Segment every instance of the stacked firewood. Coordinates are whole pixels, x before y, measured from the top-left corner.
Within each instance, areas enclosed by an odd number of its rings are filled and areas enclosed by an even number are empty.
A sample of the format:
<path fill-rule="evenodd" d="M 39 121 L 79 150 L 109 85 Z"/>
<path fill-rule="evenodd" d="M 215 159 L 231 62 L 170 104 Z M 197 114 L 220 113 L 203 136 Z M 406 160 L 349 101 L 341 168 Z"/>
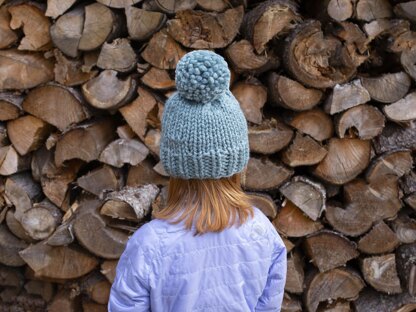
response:
<path fill-rule="evenodd" d="M 159 159 L 160 121 L 166 99 L 175 92 L 174 70 L 179 58 L 192 49 L 211 49 L 224 56 L 232 72 L 231 90 L 240 103 L 248 122 L 251 155 L 243 188 L 252 195 L 253 204 L 267 215 L 283 238 L 288 250 L 288 274 L 282 311 L 401 312 L 416 310 L 416 174 L 413 168 L 416 146 L 416 1 L 386 0 L 271 0 L 267 1 L 223 0 L 97 0 L 0 1 L 0 311 L 105 311 L 116 265 L 130 235 L 153 216 L 151 212 L 164 207 L 169 179 Z"/>

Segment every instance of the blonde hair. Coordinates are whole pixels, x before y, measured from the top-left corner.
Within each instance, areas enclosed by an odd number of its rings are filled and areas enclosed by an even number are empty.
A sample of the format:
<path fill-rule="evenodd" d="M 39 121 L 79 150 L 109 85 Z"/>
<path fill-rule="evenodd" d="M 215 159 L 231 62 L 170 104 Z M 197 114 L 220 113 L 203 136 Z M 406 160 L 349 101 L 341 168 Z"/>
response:
<path fill-rule="evenodd" d="M 226 228 L 236 224 L 239 226 L 244 224 L 249 216 L 254 217 L 254 212 L 249 194 L 247 194 L 243 191 L 242 186 L 245 182 L 245 171 L 230 176 L 217 179 L 183 179 L 174 177 L 170 177 L 166 206 L 161 211 L 154 211 L 153 218 L 167 220 L 172 224 L 176 224 L 183 221 L 186 229 L 191 230 L 193 222 L 195 227 L 195 231 L 194 235 L 200 235 L 207 232 L 220 232 Z"/>

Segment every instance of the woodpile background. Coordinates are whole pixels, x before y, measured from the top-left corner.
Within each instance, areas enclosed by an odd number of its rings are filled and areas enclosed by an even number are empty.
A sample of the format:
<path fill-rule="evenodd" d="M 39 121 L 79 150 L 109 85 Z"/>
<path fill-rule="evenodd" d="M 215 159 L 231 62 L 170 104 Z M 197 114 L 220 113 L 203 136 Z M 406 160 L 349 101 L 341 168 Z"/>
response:
<path fill-rule="evenodd" d="M 382 312 L 416 312 L 416 174 L 413 168 L 416 145 L 416 1 L 384 0 L 272 0 L 268 1 L 220 0 L 102 0 L 92 1 L 56 0 L 34 1 L 0 1 L 0 311 L 105 311 L 117 261 L 130 235 L 142 224 L 150 220 L 152 210 L 163 208 L 168 179 L 159 160 L 160 120 L 165 100 L 175 91 L 174 72 L 177 61 L 188 51 L 195 49 L 212 49 L 226 58 L 232 71 L 232 91 L 239 101 L 249 124 L 251 156 L 247 170 L 245 190 L 253 195 L 253 203 L 268 216 L 284 239 L 288 249 L 288 274 L 283 311 Z"/>

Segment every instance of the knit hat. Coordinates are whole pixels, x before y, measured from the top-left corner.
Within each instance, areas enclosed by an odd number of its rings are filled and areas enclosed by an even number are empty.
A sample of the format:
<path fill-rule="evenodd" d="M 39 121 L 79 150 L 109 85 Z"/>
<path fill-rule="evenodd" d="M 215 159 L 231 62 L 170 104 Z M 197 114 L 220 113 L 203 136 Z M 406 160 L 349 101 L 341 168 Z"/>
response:
<path fill-rule="evenodd" d="M 249 155 L 248 129 L 246 120 L 238 102 L 229 89 L 230 79 L 230 73 L 227 63 L 222 56 L 207 50 L 196 50 L 186 54 L 179 60 L 175 72 L 175 78 L 177 91 L 165 102 L 161 123 L 160 158 L 166 172 L 171 176 L 186 179 L 217 179 L 223 177 L 228 177 L 243 170 L 248 163 Z"/>

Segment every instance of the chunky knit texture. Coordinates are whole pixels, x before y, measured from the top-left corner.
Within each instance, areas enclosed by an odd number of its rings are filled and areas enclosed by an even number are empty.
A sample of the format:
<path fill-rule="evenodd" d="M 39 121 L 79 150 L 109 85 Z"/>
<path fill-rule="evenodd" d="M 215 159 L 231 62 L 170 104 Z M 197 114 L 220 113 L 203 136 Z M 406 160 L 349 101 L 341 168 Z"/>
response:
<path fill-rule="evenodd" d="M 227 63 L 222 56 L 207 50 L 197 50 L 188 53 L 178 62 L 175 73 L 177 91 L 166 101 L 162 117 L 160 149 L 160 157 L 166 172 L 171 176 L 187 179 L 195 178 L 199 179 L 228 177 L 243 170 L 249 160 L 249 147 L 247 122 L 238 102 L 229 89 L 230 73 Z"/>

